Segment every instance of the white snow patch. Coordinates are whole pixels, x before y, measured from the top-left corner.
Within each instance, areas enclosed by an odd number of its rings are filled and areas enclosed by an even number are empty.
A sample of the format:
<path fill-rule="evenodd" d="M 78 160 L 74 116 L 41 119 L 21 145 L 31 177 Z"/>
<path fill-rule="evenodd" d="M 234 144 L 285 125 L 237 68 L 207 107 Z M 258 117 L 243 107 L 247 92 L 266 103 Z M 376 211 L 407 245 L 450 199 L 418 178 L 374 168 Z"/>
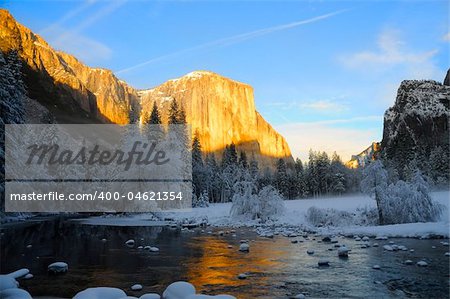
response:
<path fill-rule="evenodd" d="M 75 299 L 106 299 L 104 298 L 113 299 L 117 299 L 122 298 L 127 296 L 125 292 L 122 290 L 117 288 L 103 287 L 97 287 L 95 288 L 89 288 L 78 293 L 72 298 Z"/>

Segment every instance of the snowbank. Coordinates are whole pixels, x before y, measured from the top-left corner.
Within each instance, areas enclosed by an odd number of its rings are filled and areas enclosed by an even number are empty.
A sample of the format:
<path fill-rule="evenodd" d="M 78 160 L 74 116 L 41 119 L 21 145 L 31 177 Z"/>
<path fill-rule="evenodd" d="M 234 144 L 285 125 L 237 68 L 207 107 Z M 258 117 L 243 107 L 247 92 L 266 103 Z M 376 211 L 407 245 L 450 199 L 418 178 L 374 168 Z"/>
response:
<path fill-rule="evenodd" d="M 348 212 L 356 215 L 358 210 L 371 209 L 376 207 L 374 200 L 365 195 L 349 195 L 345 196 L 314 199 L 308 199 L 284 201 L 285 209 L 285 213 L 275 221 L 270 224 L 277 226 L 298 226 L 318 230 L 322 233 L 336 233 L 353 234 L 376 235 L 384 235 L 394 237 L 419 237 L 429 235 L 434 235 L 449 236 L 449 191 L 432 192 L 432 198 L 444 206 L 444 211 L 439 222 L 433 223 L 418 223 L 380 226 L 350 226 L 314 228 L 306 219 L 306 213 L 310 207 L 315 207 L 321 209 L 333 209 Z M 215 226 L 227 226 L 231 227 L 242 226 L 251 226 L 258 223 L 254 221 L 249 221 L 242 218 L 230 217 L 231 202 L 221 204 L 212 204 L 208 207 L 190 209 L 182 211 L 178 210 L 162 212 L 158 215 L 164 219 L 172 219 L 175 221 L 182 222 L 187 220 L 191 223 L 201 223 L 204 219 L 208 219 L 209 224 Z M 151 221 L 153 216 L 142 214 L 125 217 L 111 217 L 107 218 L 95 217 L 82 220 L 83 224 L 102 225 L 136 226 L 143 225 L 161 225 L 168 224 L 168 222 L 155 221 Z"/>

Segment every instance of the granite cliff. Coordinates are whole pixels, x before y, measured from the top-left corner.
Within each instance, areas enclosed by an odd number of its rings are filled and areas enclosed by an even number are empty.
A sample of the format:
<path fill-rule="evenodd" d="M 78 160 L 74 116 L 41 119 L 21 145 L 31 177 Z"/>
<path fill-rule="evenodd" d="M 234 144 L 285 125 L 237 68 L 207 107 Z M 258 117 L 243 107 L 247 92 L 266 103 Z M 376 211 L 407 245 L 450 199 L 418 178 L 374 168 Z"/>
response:
<path fill-rule="evenodd" d="M 231 80 L 214 73 L 205 71 L 196 71 L 178 79 L 170 80 L 152 89 L 138 91 L 116 77 L 110 70 L 88 67 L 73 56 L 54 49 L 41 37 L 16 21 L 7 10 L 0 9 L 0 50 L 4 53 L 16 51 L 22 63 L 23 75 L 29 98 L 47 109 L 58 123 L 110 123 L 125 124 L 136 121 L 151 110 L 154 100 L 158 103 L 164 120 L 167 116 L 170 101 L 175 98 L 186 110 L 188 123 L 192 125 L 192 132 L 197 131 L 204 151 L 221 153 L 226 145 L 235 143 L 238 149 L 246 152 L 249 158 L 254 157 L 264 166 L 273 167 L 275 159 L 282 158 L 292 161 L 290 149 L 284 138 L 272 128 L 256 110 L 253 95 L 253 88 L 249 85 Z"/>

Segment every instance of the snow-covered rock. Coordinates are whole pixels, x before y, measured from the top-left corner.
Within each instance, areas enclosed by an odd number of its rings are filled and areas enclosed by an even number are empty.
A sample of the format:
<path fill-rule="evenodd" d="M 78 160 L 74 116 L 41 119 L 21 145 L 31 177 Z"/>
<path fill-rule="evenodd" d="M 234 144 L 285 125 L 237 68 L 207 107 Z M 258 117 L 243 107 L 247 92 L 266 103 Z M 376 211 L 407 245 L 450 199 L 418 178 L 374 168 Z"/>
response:
<path fill-rule="evenodd" d="M 0 291 L 6 290 L 7 289 L 18 288 L 19 284 L 14 277 L 7 275 L 0 275 Z"/>
<path fill-rule="evenodd" d="M 16 279 L 16 278 L 20 278 L 25 276 L 30 273 L 29 269 L 25 268 L 23 268 L 18 270 L 17 270 L 8 274 L 7 275 Z"/>
<path fill-rule="evenodd" d="M 162 297 L 158 294 L 154 293 L 147 293 L 149 294 L 145 294 L 139 297 L 139 299 L 159 299 Z"/>
<path fill-rule="evenodd" d="M 134 247 L 135 243 L 135 240 L 131 239 L 128 240 L 124 243 L 129 247 Z"/>
<path fill-rule="evenodd" d="M 73 298 L 74 299 L 119 299 L 127 296 L 125 292 L 122 290 L 117 288 L 105 287 L 97 287 L 93 288 L 89 288 L 82 291 L 76 294 Z"/>
<path fill-rule="evenodd" d="M 365 241 L 366 242 L 370 240 L 368 236 L 364 236 L 362 239 L 362 241 Z"/>
<path fill-rule="evenodd" d="M 289 298 L 291 299 L 305 299 L 306 298 L 304 294 L 298 294 L 296 295 Z"/>
<path fill-rule="evenodd" d="M 376 270 L 380 270 L 382 268 L 378 265 L 374 265 L 372 268 Z"/>
<path fill-rule="evenodd" d="M 412 265 L 413 263 L 413 261 L 411 260 L 405 260 L 404 263 L 406 265 Z"/>
<path fill-rule="evenodd" d="M 242 273 L 238 275 L 238 278 L 241 279 L 246 279 L 248 276 L 246 274 Z"/>
<path fill-rule="evenodd" d="M 144 287 L 140 284 L 135 284 L 131 286 L 131 290 L 136 291 L 142 290 L 143 288 Z"/>
<path fill-rule="evenodd" d="M 9 288 L 11 289 L 7 289 L 0 291 L 0 298 L 3 299 L 32 299 L 31 295 L 26 291 L 22 289 L 16 288 Z"/>
<path fill-rule="evenodd" d="M 240 244 L 240 246 L 239 251 L 244 252 L 249 252 L 249 249 L 250 247 L 248 243 L 244 243 Z"/>
<path fill-rule="evenodd" d="M 48 271 L 52 272 L 53 273 L 64 273 L 68 271 L 68 264 L 64 262 L 56 262 L 49 265 L 48 266 Z"/>
<path fill-rule="evenodd" d="M 389 251 L 394 251 L 393 247 L 390 245 L 384 245 L 383 248 L 384 250 Z"/>
<path fill-rule="evenodd" d="M 27 279 L 31 279 L 35 276 L 34 275 L 30 273 L 28 274 L 27 274 L 22 278 Z"/>
<path fill-rule="evenodd" d="M 338 250 L 338 256 L 341 257 L 348 257 L 348 255 L 349 249 L 345 246 L 341 246 Z"/>
<path fill-rule="evenodd" d="M 406 247 L 403 245 L 398 245 L 398 250 L 405 251 L 409 250 L 406 248 L 408 247 Z"/>
<path fill-rule="evenodd" d="M 308 249 L 307 252 L 307 254 L 311 255 L 314 254 L 314 250 L 310 249 Z"/>
<path fill-rule="evenodd" d="M 183 281 L 178 281 L 169 285 L 163 293 L 163 298 L 166 299 L 183 299 L 195 294 L 195 287 L 191 284 L 187 282 Z"/>
<path fill-rule="evenodd" d="M 428 266 L 428 263 L 422 260 L 418 262 L 417 261 L 417 266 L 421 267 L 425 267 Z"/>

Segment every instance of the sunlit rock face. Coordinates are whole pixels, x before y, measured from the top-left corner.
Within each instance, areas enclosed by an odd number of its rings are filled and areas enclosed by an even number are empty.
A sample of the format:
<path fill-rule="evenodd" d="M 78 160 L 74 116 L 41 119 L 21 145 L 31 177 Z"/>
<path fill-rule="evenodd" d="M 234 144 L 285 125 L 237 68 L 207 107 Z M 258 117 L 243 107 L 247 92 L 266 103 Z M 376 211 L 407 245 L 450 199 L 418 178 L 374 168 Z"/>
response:
<path fill-rule="evenodd" d="M 27 28 L 15 21 L 8 11 L 0 9 L 0 51 L 5 52 L 16 50 L 23 62 L 23 72 L 29 98 L 36 100 L 46 113 L 45 119 L 49 118 L 48 111 L 58 123 L 94 123 L 98 122 L 124 124 L 137 120 L 150 112 L 154 101 L 156 101 L 166 123 L 171 100 L 176 99 L 186 110 L 188 124 L 192 124 L 192 133 L 198 131 L 203 151 L 216 153 L 219 159 L 226 145 L 235 143 L 239 151 L 246 151 L 249 161 L 253 158 L 259 162 L 260 168 L 268 167 L 273 169 L 277 158 L 286 158 L 289 163 L 293 161 L 289 147 L 284 138 L 273 129 L 255 109 L 253 90 L 250 85 L 231 80 L 211 72 L 197 71 L 178 79 L 170 80 L 159 86 L 149 90 L 137 91 L 119 79 L 110 70 L 88 67 L 71 55 L 55 50 L 40 37 Z M 36 111 L 32 116 L 33 122 L 42 121 Z"/>
<path fill-rule="evenodd" d="M 118 80 L 109 70 L 90 68 L 83 64 L 72 56 L 52 49 L 42 38 L 15 21 L 8 11 L 0 9 L 0 50 L 6 52 L 13 50 L 17 50 L 20 57 L 24 63 L 25 80 L 30 98 L 38 100 L 56 114 L 57 119 L 63 115 L 70 116 L 75 114 L 73 121 L 79 119 L 76 114 L 80 114 L 106 122 L 124 124 L 130 122 L 130 108 L 137 99 L 135 91 L 123 82 Z"/>
<path fill-rule="evenodd" d="M 355 168 L 363 167 L 369 162 L 376 159 L 376 157 L 380 150 L 380 143 L 378 142 L 373 142 L 370 146 L 360 153 L 356 155 L 352 155 L 352 159 L 345 163 L 345 164 L 348 168 L 357 169 Z"/>
<path fill-rule="evenodd" d="M 253 156 L 263 166 L 273 167 L 274 158 L 286 158 L 291 160 L 291 152 L 284 138 L 273 129 L 256 110 L 253 95 L 253 89 L 250 85 L 235 81 L 207 71 L 196 71 L 177 79 L 170 80 L 155 88 L 138 92 L 141 98 L 141 118 L 150 112 L 155 101 L 162 111 L 163 121 L 167 121 L 169 106 L 173 99 L 177 100 L 186 110 L 188 124 L 191 124 L 192 132 L 198 132 L 203 151 L 221 153 L 225 146 L 235 142 L 239 149 L 246 152 L 250 160 Z"/>

